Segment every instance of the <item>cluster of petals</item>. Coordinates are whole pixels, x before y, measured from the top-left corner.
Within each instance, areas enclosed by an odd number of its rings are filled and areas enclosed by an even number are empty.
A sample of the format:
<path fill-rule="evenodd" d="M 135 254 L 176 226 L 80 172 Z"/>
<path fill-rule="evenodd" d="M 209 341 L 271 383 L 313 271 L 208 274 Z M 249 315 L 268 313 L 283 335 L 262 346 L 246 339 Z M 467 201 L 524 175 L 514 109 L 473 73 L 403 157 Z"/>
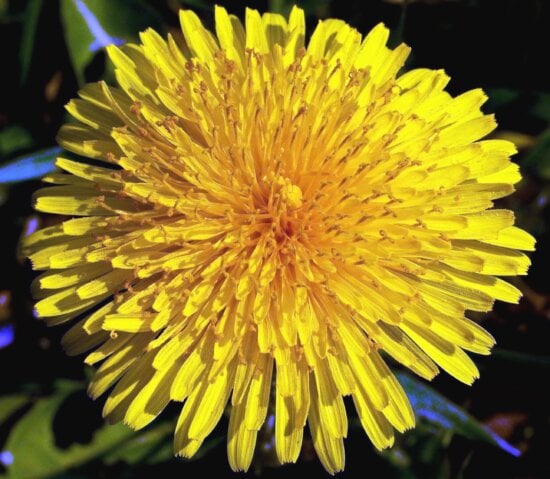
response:
<path fill-rule="evenodd" d="M 289 17 L 247 9 L 245 23 L 216 6 L 214 36 L 191 11 L 180 12 L 184 40 L 165 39 L 151 29 L 141 34 L 141 43 L 107 48 L 116 72 L 117 88 L 101 82 L 85 86 L 66 109 L 78 121 L 65 125 L 59 133 L 59 144 L 82 159 L 58 158 L 59 171 L 44 178 L 50 185 L 35 193 L 37 210 L 72 217 L 28 236 L 22 247 L 40 274 L 33 283 L 37 314 L 50 324 L 75 323 L 62 340 L 69 354 L 87 353 L 86 364 L 100 364 L 88 389 L 94 398 L 108 392 L 103 414 L 111 422 L 123 421 L 137 430 L 151 422 L 172 401 L 183 403 L 175 432 L 175 454 L 191 458 L 228 409 L 228 455 L 231 468 L 244 471 L 251 465 L 258 433 L 269 414 L 274 414 L 275 450 L 280 463 L 297 461 L 307 423 L 318 456 L 329 473 L 342 470 L 348 424 L 344 397 L 350 397 L 368 437 L 379 450 L 393 445 L 394 432 L 413 428 L 415 419 L 406 395 L 380 353 L 429 380 L 441 369 L 470 385 L 479 372 L 465 351 L 487 355 L 494 342 L 490 335 L 465 315 L 465 311 L 490 311 L 495 299 L 517 303 L 521 292 L 497 276 L 525 274 L 530 260 L 518 250 L 533 250 L 534 239 L 515 225 L 512 211 L 493 208 L 493 200 L 509 195 L 522 176 L 509 158 L 515 146 L 504 140 L 481 140 L 497 126 L 493 117 L 479 110 L 487 97 L 478 89 L 453 97 L 444 90 L 450 78 L 442 71 L 415 68 L 399 76 L 410 49 L 405 45 L 387 48 L 388 30 L 380 24 L 364 37 L 340 19 L 321 20 L 306 44 L 304 12 L 295 6 Z"/>

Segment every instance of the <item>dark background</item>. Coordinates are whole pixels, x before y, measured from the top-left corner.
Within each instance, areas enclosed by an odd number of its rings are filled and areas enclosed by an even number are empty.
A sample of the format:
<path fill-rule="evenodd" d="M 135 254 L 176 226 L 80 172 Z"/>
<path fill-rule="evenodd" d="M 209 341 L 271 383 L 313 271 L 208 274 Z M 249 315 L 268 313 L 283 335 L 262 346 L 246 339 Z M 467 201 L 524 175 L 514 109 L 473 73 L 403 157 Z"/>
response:
<path fill-rule="evenodd" d="M 378 455 L 353 419 L 346 444 L 347 466 L 341 477 L 377 477 L 408 479 L 451 478 L 550 478 L 550 395 L 547 388 L 550 369 L 549 251 L 550 135 L 549 46 L 550 2 L 542 0 L 427 0 L 423 1 L 381 0 L 298 1 L 306 10 L 309 33 L 319 19 L 331 16 L 343 19 L 364 33 L 382 20 L 392 31 L 391 43 L 407 42 L 413 49 L 407 67 L 443 68 L 452 78 L 449 89 L 454 94 L 481 86 L 490 96 L 484 111 L 496 113 L 500 126 L 498 135 L 516 142 L 521 151 L 516 158 L 525 177 L 512 197 L 503 200 L 501 206 L 516 210 L 518 224 L 536 236 L 538 242 L 529 276 L 512 281 L 525 293 L 520 305 L 497 305 L 493 313 L 475 317 L 496 337 L 498 345 L 493 356 L 477 359 L 482 376 L 471 389 L 441 374 L 432 386 L 523 452 L 518 459 L 490 444 L 463 436 L 456 424 L 440 425 L 421 420 L 418 429 L 399 438 L 394 449 Z M 177 412 L 175 405 L 162 415 L 159 428 L 129 444 L 113 441 L 122 453 L 93 452 L 97 430 L 102 427 L 101 400 L 95 403 L 85 397 L 84 386 L 89 373 L 78 358 L 67 358 L 58 344 L 65 327 L 49 329 L 33 317 L 29 286 L 34 273 L 16 254 L 17 242 L 32 219 L 45 226 L 56 219 L 34 216 L 29 199 L 39 184 L 37 180 L 0 185 L 1 238 L 0 303 L 0 332 L 15 331 L 15 339 L 0 350 L 0 476 L 10 473 L 8 450 L 15 461 L 44 461 L 43 476 L 72 478 L 149 477 L 154 474 L 175 477 L 197 473 L 230 475 L 225 454 L 226 420 L 213 432 L 213 439 L 197 460 L 189 462 L 170 458 L 170 422 Z M 85 81 L 112 80 L 112 73 L 101 50 L 77 66 L 71 53 L 79 40 L 68 35 L 65 0 L 26 1 L 0 0 L 0 165 L 55 145 L 55 133 L 66 118 L 63 107 Z M 177 9 L 183 5 L 194 9 L 208 26 L 213 25 L 212 2 L 204 0 L 177 1 L 97 0 L 95 4 L 108 4 L 110 10 L 124 12 L 122 38 L 132 38 L 133 25 L 154 25 L 164 31 L 177 32 Z M 265 430 L 258 446 L 259 452 L 249 475 L 269 478 L 294 473 L 325 477 L 307 436 L 298 465 L 276 467 L 269 431 Z M 50 470 L 51 460 L 26 439 L 33 432 L 55 449 L 65 463 Z M 252 8 L 288 11 L 290 2 L 275 0 L 268 2 L 247 2 Z M 243 18 L 244 2 L 218 1 L 229 10 Z M 117 22 L 104 13 L 106 31 L 117 37 Z M 36 406 L 53 405 L 48 417 L 37 413 Z M 91 453 L 77 460 L 74 444 Z M 8 407 L 13 397 L 21 399 L 18 407 Z M 140 452 L 138 444 L 147 444 L 148 450 Z"/>

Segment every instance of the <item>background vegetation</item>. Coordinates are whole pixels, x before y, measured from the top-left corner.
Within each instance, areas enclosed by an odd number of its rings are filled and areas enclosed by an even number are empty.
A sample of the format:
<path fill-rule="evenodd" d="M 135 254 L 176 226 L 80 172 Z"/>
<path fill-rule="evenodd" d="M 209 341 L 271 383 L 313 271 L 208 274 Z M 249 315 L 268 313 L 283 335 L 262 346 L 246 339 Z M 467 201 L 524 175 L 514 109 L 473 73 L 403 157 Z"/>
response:
<path fill-rule="evenodd" d="M 414 48 L 407 67 L 443 68 L 452 76 L 451 93 L 482 86 L 491 98 L 484 110 L 496 113 L 500 124 L 499 136 L 515 140 L 521 152 L 517 157 L 525 177 L 516 194 L 501 205 L 516 210 L 519 224 L 537 236 L 538 247 L 529 276 L 514 282 L 525 294 L 520 305 L 498 305 L 493 313 L 477 317 L 499 342 L 492 357 L 476 358 L 483 376 L 470 389 L 442 375 L 429 386 L 400 371 L 400 379 L 411 396 L 420 423 L 417 429 L 399 438 L 394 449 L 377 454 L 353 419 L 347 443 L 347 469 L 340 477 L 362 477 L 408 479 L 451 478 L 550 478 L 550 394 L 546 386 L 550 369 L 550 283 L 548 279 L 550 226 L 550 78 L 547 67 L 550 3 L 543 0 L 408 0 L 302 0 L 310 28 L 327 15 L 342 18 L 364 33 L 381 20 L 391 27 L 393 44 L 404 41 Z M 55 132 L 66 119 L 63 106 L 86 81 L 114 80 L 102 48 L 106 43 L 136 40 L 138 32 L 148 26 L 177 33 L 177 10 L 182 7 L 192 8 L 211 26 L 214 1 L 197 0 L 0 0 L 0 63 L 2 67 L 0 97 L 0 211 L 2 222 L 0 284 L 0 478 L 92 478 L 179 477 L 197 473 L 230 475 L 225 456 L 225 420 L 192 462 L 172 458 L 171 438 L 177 406 L 172 407 L 147 429 L 135 434 L 123 426 L 106 426 L 101 419 L 101 402 L 87 399 L 84 387 L 91 372 L 78 359 L 66 357 L 58 344 L 64 328 L 48 329 L 33 317 L 29 286 L 33 274 L 27 264 L 17 257 L 16 246 L 21 235 L 58 219 L 34 214 L 29 199 L 39 183 L 36 178 L 52 168 L 52 159 L 59 151 L 55 145 Z M 306 436 L 299 464 L 278 468 L 274 457 L 272 430 L 265 426 L 250 476 L 275 477 L 293 473 L 321 477 L 325 475 Z M 287 12 L 291 4 L 288 0 L 249 1 L 248 6 Z M 242 17 L 245 2 L 219 0 L 221 4 Z"/>

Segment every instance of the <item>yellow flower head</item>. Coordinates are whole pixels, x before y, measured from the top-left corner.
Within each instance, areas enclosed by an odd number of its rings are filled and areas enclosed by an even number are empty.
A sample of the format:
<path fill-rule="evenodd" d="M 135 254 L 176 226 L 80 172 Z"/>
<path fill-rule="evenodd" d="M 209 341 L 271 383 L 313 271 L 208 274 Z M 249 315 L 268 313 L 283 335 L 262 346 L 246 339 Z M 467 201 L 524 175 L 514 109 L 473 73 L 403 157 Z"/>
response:
<path fill-rule="evenodd" d="M 516 151 L 509 141 L 479 140 L 496 128 L 494 118 L 479 111 L 486 98 L 480 89 L 453 98 L 444 89 L 449 79 L 444 72 L 417 68 L 398 77 L 410 48 L 387 49 L 388 29 L 379 24 L 365 38 L 341 20 L 320 21 L 306 47 L 304 11 L 294 7 L 289 18 L 247 9 L 245 24 L 217 6 L 215 37 L 191 11 L 181 11 L 184 46 L 149 29 L 141 35 L 141 44 L 108 48 L 120 87 L 98 83 L 86 85 L 67 109 L 78 122 L 62 127 L 58 140 L 65 149 L 96 161 L 57 159 L 62 172 L 44 178 L 55 185 L 37 191 L 34 204 L 39 211 L 76 217 L 28 236 L 22 247 L 36 269 L 45 271 L 35 280 L 36 312 L 51 325 L 78 319 L 63 341 L 70 355 L 89 351 L 86 364 L 102 363 L 88 388 L 94 398 L 110 390 L 103 412 L 109 421 L 123 421 L 135 429 L 146 426 L 172 401 L 184 402 L 175 433 L 175 453 L 192 457 L 230 404 L 228 451 L 231 468 L 246 470 L 251 462 L 258 432 L 273 400 L 276 450 L 280 463 L 297 461 L 307 421 L 317 453 L 328 472 L 343 470 L 347 420 L 343 397 L 350 395 L 366 432 L 377 449 L 392 446 L 395 428 L 401 432 L 414 426 L 414 416 L 403 390 L 381 357 L 381 350 L 425 379 L 435 377 L 439 367 L 469 385 L 479 372 L 464 350 L 487 355 L 494 342 L 490 335 L 464 315 L 465 310 L 489 311 L 495 299 L 517 303 L 521 292 L 495 276 L 525 274 L 530 260 L 517 250 L 533 250 L 534 238 L 514 226 L 513 212 L 492 208 L 493 200 L 510 194 L 521 175 L 508 157 Z"/>

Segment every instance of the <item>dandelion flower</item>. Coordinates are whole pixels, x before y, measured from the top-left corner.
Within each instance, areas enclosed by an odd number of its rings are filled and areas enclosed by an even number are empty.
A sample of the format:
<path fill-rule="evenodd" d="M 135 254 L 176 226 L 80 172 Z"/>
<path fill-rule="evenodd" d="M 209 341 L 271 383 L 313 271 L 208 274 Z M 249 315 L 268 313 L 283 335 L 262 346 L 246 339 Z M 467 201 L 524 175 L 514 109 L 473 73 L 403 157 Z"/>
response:
<path fill-rule="evenodd" d="M 350 395 L 365 431 L 378 450 L 393 445 L 394 433 L 414 427 L 414 415 L 404 392 L 381 356 L 382 351 L 423 378 L 432 379 L 440 368 L 469 385 L 479 372 L 465 351 L 488 355 L 494 338 L 465 316 L 465 311 L 490 311 L 495 299 L 516 303 L 521 292 L 496 276 L 526 274 L 530 259 L 518 250 L 533 250 L 534 238 L 515 226 L 512 211 L 492 208 L 494 200 L 510 194 L 521 175 L 509 158 L 516 150 L 507 140 L 481 140 L 497 126 L 493 117 L 479 111 L 487 97 L 478 89 L 453 97 L 444 90 L 449 78 L 442 70 L 415 69 L 398 76 L 410 50 L 403 44 L 392 50 L 387 47 L 388 29 L 379 24 L 365 37 L 341 20 L 321 20 L 306 45 L 304 11 L 295 7 L 288 17 L 247 9 L 244 25 L 222 8 L 215 7 L 216 36 L 207 30 L 192 11 L 180 12 L 184 45 L 149 30 L 141 34 L 141 44 L 107 48 L 119 86 L 87 84 L 66 108 L 77 121 L 61 128 L 59 144 L 83 159 L 58 158 L 60 171 L 44 178 L 55 185 L 37 191 L 34 200 L 38 211 L 76 217 L 29 235 L 22 246 L 36 270 L 45 270 L 33 283 L 37 315 L 53 325 L 76 320 L 62 341 L 69 354 L 87 353 L 86 364 L 101 363 L 88 389 L 93 398 L 109 391 L 104 410 L 106 419 L 142 429 L 172 401 L 184 403 L 175 430 L 175 454 L 191 458 L 229 408 L 228 457 L 234 471 L 249 468 L 258 435 L 271 404 L 275 415 L 275 449 L 280 463 L 297 461 L 306 422 L 320 460 L 329 472 L 343 470 L 347 419 L 344 397 Z"/>

